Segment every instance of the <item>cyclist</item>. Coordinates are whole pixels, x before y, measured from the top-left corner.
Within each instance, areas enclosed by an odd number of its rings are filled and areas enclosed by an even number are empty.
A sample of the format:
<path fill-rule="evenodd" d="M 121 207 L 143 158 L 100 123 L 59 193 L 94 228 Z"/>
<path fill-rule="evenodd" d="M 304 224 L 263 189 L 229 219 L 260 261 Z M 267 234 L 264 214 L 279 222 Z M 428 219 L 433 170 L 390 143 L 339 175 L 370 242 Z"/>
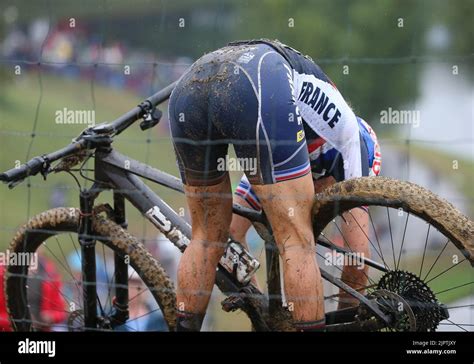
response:
<path fill-rule="evenodd" d="M 311 130 L 339 152 L 343 180 L 367 174 L 368 168 L 367 147 L 364 143 L 356 117 L 335 86 L 319 67 L 309 58 L 295 50 L 276 41 L 257 40 L 232 43 L 225 47 L 205 55 L 195 62 L 180 79 L 170 98 L 169 109 L 170 128 L 192 221 L 192 240 L 181 259 L 178 270 L 177 309 L 177 331 L 198 331 L 201 327 L 215 279 L 216 267 L 225 249 L 232 218 L 232 195 L 228 171 L 219 167 L 226 156 L 229 144 L 233 144 L 237 157 L 248 166 L 256 162 L 256 168 L 246 168 L 245 173 L 270 222 L 283 263 L 283 274 L 286 297 L 291 305 L 295 328 L 300 331 L 319 331 L 325 328 L 322 282 L 314 251 L 314 239 L 311 222 L 312 200 L 315 192 L 305 131 Z"/>

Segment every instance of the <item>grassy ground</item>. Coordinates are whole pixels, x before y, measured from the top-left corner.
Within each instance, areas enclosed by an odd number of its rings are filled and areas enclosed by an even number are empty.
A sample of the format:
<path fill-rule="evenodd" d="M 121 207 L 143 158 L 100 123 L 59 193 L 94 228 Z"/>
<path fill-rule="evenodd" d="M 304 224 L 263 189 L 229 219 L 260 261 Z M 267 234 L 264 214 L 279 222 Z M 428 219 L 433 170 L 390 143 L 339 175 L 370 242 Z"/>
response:
<path fill-rule="evenodd" d="M 462 158 L 458 156 L 453 156 L 443 152 L 429 148 L 425 148 L 417 145 L 410 145 L 409 147 L 405 146 L 399 146 L 399 150 L 414 156 L 425 164 L 426 166 L 442 176 L 450 179 L 460 190 L 469 202 L 469 208 L 471 216 L 474 215 L 474 190 L 472 187 L 474 180 L 474 163 L 472 159 Z"/>

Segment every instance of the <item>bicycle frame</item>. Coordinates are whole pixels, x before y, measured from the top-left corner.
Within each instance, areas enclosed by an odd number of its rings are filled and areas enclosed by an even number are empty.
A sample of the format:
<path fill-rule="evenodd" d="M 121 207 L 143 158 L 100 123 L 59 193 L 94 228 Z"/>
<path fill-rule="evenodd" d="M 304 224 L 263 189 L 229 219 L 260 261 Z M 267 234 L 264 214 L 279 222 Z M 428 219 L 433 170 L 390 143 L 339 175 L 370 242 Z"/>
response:
<path fill-rule="evenodd" d="M 82 273 L 85 282 L 95 282 L 95 254 L 93 249 L 94 243 L 86 237 L 91 234 L 89 221 L 94 201 L 100 192 L 112 189 L 114 194 L 114 221 L 126 228 L 124 199 L 127 200 L 145 216 L 172 242 L 183 252 L 191 239 L 191 226 L 141 180 L 143 178 L 176 191 L 184 193 L 183 183 L 176 177 L 120 154 L 109 146 L 97 148 L 95 155 L 95 182 L 89 190 L 81 192 L 81 209 L 84 216 L 80 231 L 80 242 L 83 253 Z M 264 231 L 267 266 L 267 283 L 269 298 L 267 303 L 262 293 L 249 282 L 245 289 L 254 296 L 250 302 L 239 307 L 245 311 L 251 320 L 256 330 L 268 331 L 269 327 L 265 319 L 265 310 L 271 319 L 277 311 L 282 309 L 279 258 L 269 225 L 264 214 L 234 204 L 234 212 L 256 223 Z M 115 313 L 112 318 L 112 326 L 124 323 L 128 318 L 128 283 L 127 266 L 122 257 L 115 255 L 116 284 Z M 334 276 L 321 269 L 323 278 L 355 297 L 384 322 L 388 324 L 390 320 L 375 304 Z M 245 287 L 223 267 L 219 264 L 215 283 L 225 295 L 239 294 Z M 84 294 L 85 321 L 88 327 L 97 327 L 97 313 L 95 285 L 85 285 Z M 328 322 L 340 323 L 356 313 L 348 309 L 326 313 Z M 343 249 L 319 240 L 320 244 L 343 253 L 348 253 Z M 378 269 L 385 270 L 383 266 L 366 258 L 364 262 Z"/>

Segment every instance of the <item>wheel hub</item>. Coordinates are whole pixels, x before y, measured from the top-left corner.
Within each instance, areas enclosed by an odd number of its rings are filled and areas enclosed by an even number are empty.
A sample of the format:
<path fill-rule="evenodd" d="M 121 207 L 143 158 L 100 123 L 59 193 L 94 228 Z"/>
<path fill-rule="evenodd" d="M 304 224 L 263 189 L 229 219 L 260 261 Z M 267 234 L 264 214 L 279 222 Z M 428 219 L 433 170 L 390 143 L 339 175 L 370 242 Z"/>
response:
<path fill-rule="evenodd" d="M 75 310 L 70 313 L 67 322 L 67 326 L 69 331 L 82 331 L 83 329 L 84 314 L 83 310 Z"/>

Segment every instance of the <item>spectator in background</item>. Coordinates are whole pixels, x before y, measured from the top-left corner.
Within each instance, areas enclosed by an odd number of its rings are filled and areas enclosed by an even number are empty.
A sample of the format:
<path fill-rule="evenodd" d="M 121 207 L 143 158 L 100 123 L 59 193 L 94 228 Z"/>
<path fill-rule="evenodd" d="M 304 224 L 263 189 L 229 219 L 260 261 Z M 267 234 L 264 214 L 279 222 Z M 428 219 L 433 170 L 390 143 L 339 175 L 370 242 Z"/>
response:
<path fill-rule="evenodd" d="M 50 195 L 49 202 L 50 208 L 53 208 L 66 206 L 67 198 L 65 191 L 66 191 L 66 186 L 62 184 L 56 184 L 53 188 L 51 193 Z"/>
<path fill-rule="evenodd" d="M 30 310 L 33 322 L 37 330 L 42 331 L 55 331 L 54 325 L 62 324 L 66 319 L 67 315 L 67 303 L 64 298 L 62 292 L 62 284 L 61 277 L 54 264 L 50 259 L 43 255 L 38 255 L 38 269 L 35 271 L 30 268 L 30 275 L 28 279 L 28 301 L 30 306 Z"/>
<path fill-rule="evenodd" d="M 4 280 L 5 266 L 1 265 L 0 266 L 0 332 L 7 331 L 12 331 L 7 312 L 5 299 L 4 292 Z"/>
<path fill-rule="evenodd" d="M 30 274 L 28 280 L 28 300 L 31 316 L 35 329 L 39 331 L 54 331 L 54 326 L 63 323 L 66 318 L 66 303 L 61 294 L 62 285 L 61 278 L 52 261 L 41 254 L 38 258 L 38 266 L 36 270 L 30 269 Z M 4 294 L 4 275 L 6 270 L 6 266 L 0 266 L 0 331 L 13 331 L 9 321 L 6 306 L 6 300 Z"/>
<path fill-rule="evenodd" d="M 93 26 L 79 22 L 72 27 L 68 18 L 52 23 L 45 19 L 34 19 L 28 28 L 13 24 L 6 28 L 4 38 L 0 40 L 0 57 L 10 60 L 30 61 L 41 61 L 42 72 L 61 76 L 71 79 L 93 80 L 99 84 L 120 89 L 124 88 L 141 95 L 148 95 L 152 90 L 166 85 L 179 78 L 192 62 L 192 59 L 185 57 L 157 58 L 154 52 L 144 49 L 135 48 L 120 41 L 103 42 L 102 38 L 95 33 Z M 26 63 L 21 66 L 25 71 L 38 66 Z M 129 73 L 125 73 L 124 65 L 130 66 Z"/>
<path fill-rule="evenodd" d="M 146 247 L 151 253 L 159 262 L 160 264 L 174 283 L 176 284 L 177 269 L 181 255 L 182 254 L 178 248 L 162 234 L 160 233 L 153 244 L 147 243 Z"/>
<path fill-rule="evenodd" d="M 168 331 L 167 325 L 159 308 L 153 298 L 150 292 L 136 272 L 129 266 L 129 280 L 128 284 L 129 288 L 129 319 L 126 324 L 122 325 L 117 328 L 118 331 Z"/>

